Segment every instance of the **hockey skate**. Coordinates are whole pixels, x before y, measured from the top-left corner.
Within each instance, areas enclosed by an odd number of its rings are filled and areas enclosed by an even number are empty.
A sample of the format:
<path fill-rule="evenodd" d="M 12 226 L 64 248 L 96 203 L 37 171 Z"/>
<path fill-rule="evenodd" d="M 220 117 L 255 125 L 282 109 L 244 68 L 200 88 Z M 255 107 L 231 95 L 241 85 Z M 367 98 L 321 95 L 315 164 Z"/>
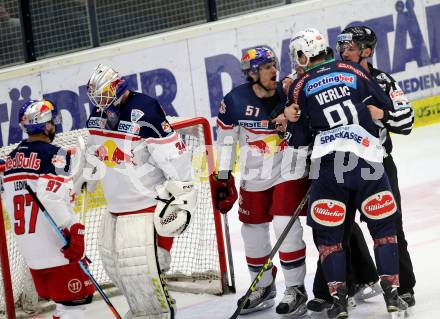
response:
<path fill-rule="evenodd" d="M 356 285 L 355 289 L 354 300 L 357 302 L 361 302 L 365 300 L 376 296 L 382 294 L 382 289 L 379 283 L 379 281 L 378 281 L 374 283 L 372 282 L 368 284 L 360 284 Z"/>
<path fill-rule="evenodd" d="M 411 315 L 416 302 L 415 301 L 414 294 L 408 292 L 401 295 L 400 296 L 401 299 L 407 303 L 408 307 L 406 311 L 405 312 L 405 316 L 407 317 Z"/>
<path fill-rule="evenodd" d="M 319 319 L 320 318 L 327 318 L 326 310 L 330 308 L 331 307 L 331 303 L 323 299 L 318 298 L 314 298 L 307 303 L 308 316 L 311 318 Z"/>
<path fill-rule="evenodd" d="M 337 318 L 339 319 L 348 318 L 347 304 L 348 298 L 347 289 L 341 287 L 336 289 L 337 293 L 333 295 L 333 302 L 331 306 L 327 311 L 327 314 L 328 318 L 332 319 Z"/>
<path fill-rule="evenodd" d="M 389 281 L 383 280 L 380 283 L 383 290 L 383 294 L 387 309 L 391 319 L 403 318 L 405 317 L 405 313 L 408 307 L 407 303 L 399 296 L 397 291 L 397 287 L 393 287 Z"/>
<path fill-rule="evenodd" d="M 274 266 L 272 269 L 272 274 L 273 278 L 272 282 L 269 286 L 265 287 L 256 287 L 255 291 L 252 292 L 249 297 L 241 311 L 241 314 L 246 314 L 258 311 L 264 310 L 271 307 L 275 304 L 276 290 L 275 280 L 277 271 L 277 268 Z M 244 297 L 243 297 L 238 300 L 237 305 L 240 306 L 242 302 Z"/>
<path fill-rule="evenodd" d="M 307 312 L 306 304 L 307 300 L 307 294 L 303 285 L 299 286 L 293 286 L 287 287 L 284 293 L 284 297 L 276 308 L 276 312 L 281 315 L 282 318 L 297 318 L 303 315 Z"/>

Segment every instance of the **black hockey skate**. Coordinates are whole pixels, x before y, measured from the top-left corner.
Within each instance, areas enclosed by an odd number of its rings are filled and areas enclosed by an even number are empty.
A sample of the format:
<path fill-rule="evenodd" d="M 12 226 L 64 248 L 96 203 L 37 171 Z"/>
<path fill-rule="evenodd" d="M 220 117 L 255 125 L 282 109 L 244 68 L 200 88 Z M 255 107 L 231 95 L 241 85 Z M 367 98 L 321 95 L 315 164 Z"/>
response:
<path fill-rule="evenodd" d="M 405 293 L 401 295 L 400 294 L 400 298 L 404 300 L 407 304 L 409 308 L 414 306 L 416 302 L 415 301 L 414 294 L 409 293 Z"/>
<path fill-rule="evenodd" d="M 241 311 L 241 314 L 246 314 L 254 312 L 263 310 L 271 307 L 275 304 L 276 290 L 275 280 L 277 271 L 277 269 L 274 265 L 272 269 L 272 274 L 273 278 L 272 282 L 269 286 L 265 287 L 256 287 L 255 291 L 252 292 L 249 297 Z M 244 297 L 243 297 L 238 300 L 237 305 L 240 306 Z"/>
<path fill-rule="evenodd" d="M 348 292 L 346 288 L 341 287 L 336 289 L 337 293 L 333 295 L 333 302 L 330 308 L 330 309 L 327 310 L 327 314 L 328 318 L 332 319 L 337 318 L 339 319 L 348 318 L 347 304 L 348 300 Z"/>
<path fill-rule="evenodd" d="M 408 307 L 407 303 L 398 295 L 397 288 L 392 286 L 391 282 L 384 280 L 383 279 L 380 283 L 383 290 L 383 294 L 387 309 L 388 313 L 390 314 L 390 318 L 394 319 L 399 318 L 403 318 Z"/>
<path fill-rule="evenodd" d="M 382 289 L 379 283 L 379 281 L 375 282 L 372 282 L 368 284 L 358 284 L 355 286 L 355 290 L 354 297 L 355 301 L 359 302 L 376 296 L 382 294 Z"/>
<path fill-rule="evenodd" d="M 318 298 L 314 298 L 307 303 L 307 308 L 309 317 L 318 319 L 319 318 L 327 318 L 326 310 L 330 308 L 332 304 L 329 302 L 323 299 Z"/>
<path fill-rule="evenodd" d="M 409 316 L 411 315 L 416 302 L 414 296 L 414 294 L 408 292 L 401 295 L 400 296 L 401 299 L 407 303 L 408 307 L 406 311 L 405 312 L 405 316 Z"/>
<path fill-rule="evenodd" d="M 306 304 L 307 300 L 307 294 L 303 285 L 299 286 L 293 286 L 287 287 L 284 293 L 284 297 L 276 308 L 276 312 L 281 315 L 281 317 L 295 318 L 299 317 L 303 315 L 307 312 Z"/>

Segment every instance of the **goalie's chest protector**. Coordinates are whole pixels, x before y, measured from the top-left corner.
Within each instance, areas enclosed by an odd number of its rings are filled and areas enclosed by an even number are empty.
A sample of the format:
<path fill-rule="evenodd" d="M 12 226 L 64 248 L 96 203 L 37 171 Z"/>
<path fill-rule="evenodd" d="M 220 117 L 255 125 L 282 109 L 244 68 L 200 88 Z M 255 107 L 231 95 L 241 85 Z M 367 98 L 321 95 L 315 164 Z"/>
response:
<path fill-rule="evenodd" d="M 147 142 L 148 138 L 156 138 L 171 133 L 173 129 L 169 125 L 161 108 L 157 101 L 143 94 L 131 92 L 128 99 L 121 108 L 109 108 L 105 113 L 96 108 L 92 113 L 87 122 L 90 134 L 88 142 L 88 149 L 99 159 L 98 171 L 100 175 L 103 189 L 109 211 L 115 213 L 132 212 L 156 205 L 154 186 L 164 182 L 165 178 L 161 170 L 152 164 L 153 163 Z"/>

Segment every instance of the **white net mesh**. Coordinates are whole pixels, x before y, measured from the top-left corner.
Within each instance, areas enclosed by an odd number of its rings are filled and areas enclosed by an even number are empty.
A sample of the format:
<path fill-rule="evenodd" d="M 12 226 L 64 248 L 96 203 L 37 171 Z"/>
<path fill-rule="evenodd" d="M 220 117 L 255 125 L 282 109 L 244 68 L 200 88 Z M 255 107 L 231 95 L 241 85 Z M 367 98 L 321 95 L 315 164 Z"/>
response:
<path fill-rule="evenodd" d="M 187 150 L 192 153 L 193 166 L 195 173 L 199 195 L 196 211 L 192 218 L 192 224 L 183 235 L 175 238 L 171 252 L 172 257 L 171 268 L 166 274 L 171 289 L 192 292 L 202 292 L 219 294 L 223 292 L 222 278 L 220 269 L 220 265 L 211 196 L 211 190 L 208 180 L 208 170 L 206 166 L 206 151 L 202 125 L 189 125 L 187 127 L 177 130 L 184 140 Z M 90 194 L 84 192 L 77 197 L 75 212 L 79 214 L 86 227 L 86 254 L 92 261 L 89 267 L 92 274 L 101 285 L 108 286 L 112 285 L 102 265 L 98 251 L 98 234 L 101 217 L 105 210 L 105 201 L 101 187 L 99 184 L 94 193 Z M 13 288 L 14 300 L 17 308 L 34 308 L 28 305 L 22 306 L 20 300 L 33 298 L 28 294 L 29 288 L 27 284 L 26 274 L 27 268 L 17 248 L 11 231 L 7 213 L 3 209 L 4 213 L 9 259 Z M 84 129 L 63 133 L 57 135 L 54 143 L 63 147 L 74 147 L 78 135 L 82 135 L 87 142 L 88 131 Z M 2 293 L 0 297 L 0 313 L 5 310 L 5 300 L 3 292 L 3 281 L 0 277 L 0 286 Z M 12 145 L 0 149 L 0 158 L 4 158 L 16 146 Z"/>

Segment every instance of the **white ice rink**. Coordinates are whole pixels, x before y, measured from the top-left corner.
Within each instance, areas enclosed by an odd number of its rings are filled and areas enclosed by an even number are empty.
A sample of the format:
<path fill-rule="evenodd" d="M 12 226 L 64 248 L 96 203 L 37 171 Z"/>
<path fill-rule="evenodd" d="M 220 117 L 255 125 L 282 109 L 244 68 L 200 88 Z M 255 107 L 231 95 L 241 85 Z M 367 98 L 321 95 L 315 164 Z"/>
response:
<path fill-rule="evenodd" d="M 416 305 L 413 310 L 412 319 L 440 319 L 440 197 L 440 124 L 415 129 L 409 136 L 393 135 L 394 149 L 393 153 L 399 172 L 399 179 L 402 198 L 404 227 L 414 268 L 417 281 L 415 289 Z M 236 210 L 229 213 L 237 292 L 235 295 L 215 296 L 172 293 L 173 297 L 177 299 L 177 319 L 221 319 L 228 318 L 234 312 L 237 299 L 245 293 L 250 283 L 244 256 L 244 252 Z M 350 318 L 359 319 L 388 318 L 382 296 L 378 296 L 349 310 Z M 311 290 L 318 256 L 317 251 L 312 241 L 311 231 L 302 218 L 307 249 L 307 273 L 305 282 L 309 297 L 313 297 Z M 87 313 L 87 318 L 113 318 L 103 300 L 91 304 Z M 244 316 L 240 318 L 278 318 L 274 308 L 265 311 Z M 112 302 L 121 314 L 125 314 L 128 308 L 123 296 L 111 298 Z M 284 289 L 282 271 L 277 278 L 277 303 L 282 297 Z M 364 224 L 362 226 L 370 247 L 372 243 Z M 50 314 L 37 316 L 33 318 L 51 318 Z M 274 264 L 280 264 L 277 257 Z"/>

